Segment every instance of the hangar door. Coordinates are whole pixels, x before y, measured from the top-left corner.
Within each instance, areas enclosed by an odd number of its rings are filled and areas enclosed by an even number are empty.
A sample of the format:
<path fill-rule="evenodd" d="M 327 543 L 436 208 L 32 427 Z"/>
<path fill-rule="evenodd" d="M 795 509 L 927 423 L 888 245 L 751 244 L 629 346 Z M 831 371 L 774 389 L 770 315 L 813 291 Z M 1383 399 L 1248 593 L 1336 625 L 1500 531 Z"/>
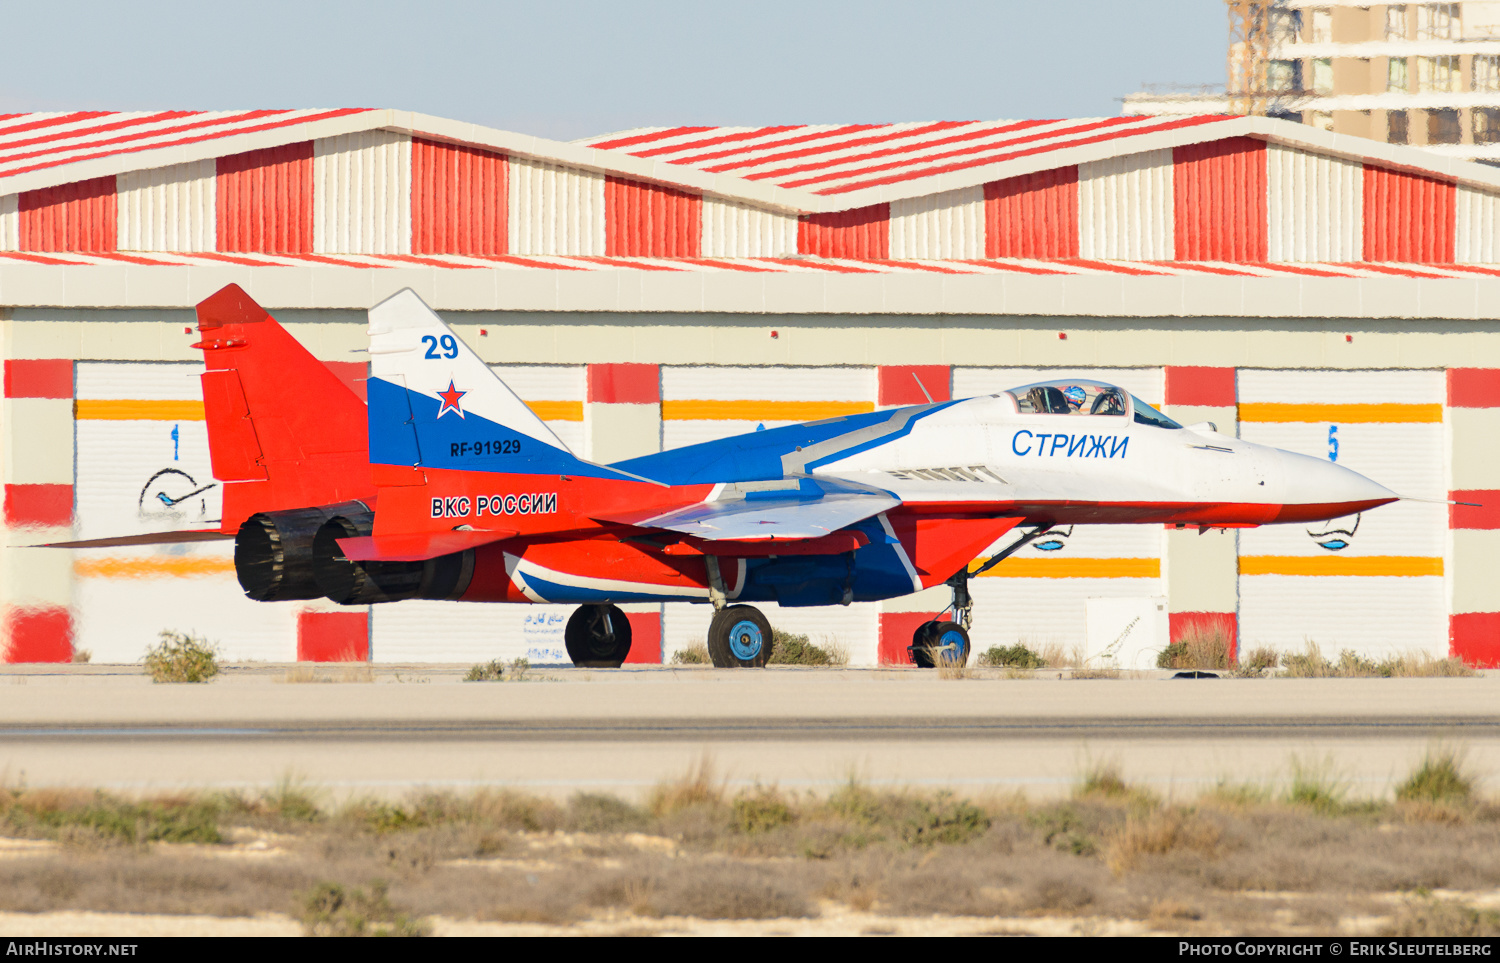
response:
<path fill-rule="evenodd" d="M 1305 525 L 1270 526 L 1241 532 L 1239 544 L 1240 650 L 1267 645 L 1282 651 L 1301 651 L 1311 640 L 1330 658 L 1346 647 L 1372 659 L 1414 649 L 1445 657 L 1448 648 L 1444 574 L 1447 519 L 1444 505 L 1401 501 L 1358 515 Z M 1440 500 L 1446 498 L 1443 411 L 1445 380 L 1442 371 L 1288 371 L 1242 369 L 1237 375 L 1241 438 L 1333 461 L 1367 476 L 1399 494 Z"/>
<path fill-rule="evenodd" d="M 77 537 L 81 539 L 216 526 L 220 517 L 220 488 L 211 473 L 199 378 L 201 363 L 79 363 L 76 367 L 75 482 Z M 227 659 L 294 660 L 297 603 L 255 603 L 245 597 L 234 575 L 232 541 L 80 550 L 74 552 L 75 647 L 90 651 L 94 662 L 137 663 L 162 630 L 194 631 L 219 644 Z"/>
<path fill-rule="evenodd" d="M 1165 533 L 1160 526 L 1121 525 L 1061 526 L 970 582 L 975 604 L 972 638 L 975 651 L 1021 642 L 1034 649 L 1058 644 L 1068 653 L 1086 647 L 1088 599 L 1134 600 L 1140 607 L 1164 594 L 1161 563 Z M 1098 369 L 954 367 L 953 398 L 966 398 L 989 394 L 1038 381 L 1074 377 L 1114 383 L 1157 408 L 1164 396 L 1165 375 L 1162 367 Z M 1096 606 L 1096 619 L 1111 611 L 1130 612 L 1132 606 Z M 986 551 L 985 556 L 1013 538 L 1008 537 Z M 1119 631 L 1103 632 L 1113 639 Z"/>

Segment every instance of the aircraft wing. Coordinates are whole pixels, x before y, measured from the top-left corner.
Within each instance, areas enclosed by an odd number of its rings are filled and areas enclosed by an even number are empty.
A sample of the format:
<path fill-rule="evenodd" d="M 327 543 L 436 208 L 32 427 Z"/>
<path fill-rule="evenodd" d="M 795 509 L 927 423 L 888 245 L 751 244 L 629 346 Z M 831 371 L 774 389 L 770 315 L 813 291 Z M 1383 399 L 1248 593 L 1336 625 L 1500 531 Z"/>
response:
<path fill-rule="evenodd" d="M 850 525 L 901 505 L 901 500 L 886 490 L 837 479 L 797 476 L 778 481 L 724 486 L 712 500 L 699 502 L 650 517 L 616 517 L 601 519 L 685 534 L 708 541 L 821 538 Z"/>

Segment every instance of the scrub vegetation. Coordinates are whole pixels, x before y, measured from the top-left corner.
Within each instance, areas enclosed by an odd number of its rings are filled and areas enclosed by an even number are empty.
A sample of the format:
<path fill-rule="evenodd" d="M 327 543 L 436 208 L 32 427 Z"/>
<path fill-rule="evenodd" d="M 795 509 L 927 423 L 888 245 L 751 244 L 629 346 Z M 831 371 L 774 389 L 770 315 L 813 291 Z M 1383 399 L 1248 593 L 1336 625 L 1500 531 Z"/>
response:
<path fill-rule="evenodd" d="M 877 789 L 853 780 L 822 796 L 766 786 L 731 787 L 706 758 L 636 802 L 593 792 L 556 800 L 505 791 L 419 793 L 402 800 L 359 799 L 337 804 L 292 781 L 261 795 L 204 793 L 132 798 L 97 792 L 11 788 L 0 791 L 0 893 L 0 909 L 16 913 L 63 910 L 243 916 L 275 912 L 313 936 L 425 935 L 447 919 L 539 924 L 566 932 L 668 932 L 715 920 L 792 920 L 865 913 L 872 933 L 921 919 L 930 927 L 977 917 L 1006 932 L 1153 932 L 1191 935 L 1286 934 L 1496 935 L 1500 916 L 1464 894 L 1500 888 L 1500 805 L 1481 794 L 1460 753 L 1436 747 L 1415 764 L 1388 800 L 1352 800 L 1327 762 L 1293 761 L 1282 789 L 1224 782 L 1193 798 L 1165 798 L 1134 784 L 1111 762 L 1090 763 L 1070 796 L 1044 802 L 1009 794 L 969 799 L 952 793 Z"/>
<path fill-rule="evenodd" d="M 1011 646 L 993 647 L 978 656 L 979 666 L 1006 667 L 1028 670 L 1048 667 L 1049 663 L 1041 656 L 1023 643 L 1018 643 Z"/>
<path fill-rule="evenodd" d="M 200 635 L 172 630 L 163 630 L 159 636 L 160 641 L 149 647 L 144 658 L 145 669 L 154 683 L 201 683 L 211 681 L 221 670 L 217 646 Z"/>
<path fill-rule="evenodd" d="M 773 628 L 773 646 L 769 664 L 778 665 L 829 666 L 847 664 L 847 653 L 834 643 L 821 646 L 812 643 L 807 634 L 794 634 Z"/>
<path fill-rule="evenodd" d="M 1161 652 L 1157 661 L 1158 668 L 1169 669 L 1226 670 L 1232 667 L 1233 640 L 1222 626 L 1195 624 L 1187 627 L 1181 634 L 1178 639 Z"/>
<path fill-rule="evenodd" d="M 1324 656 L 1316 643 L 1309 639 L 1303 652 L 1281 655 L 1283 675 L 1294 678 L 1433 677 L 1459 677 L 1476 675 L 1475 671 L 1455 657 L 1439 659 L 1425 653 L 1407 653 L 1390 656 L 1378 662 L 1360 655 L 1349 649 L 1342 650 L 1336 659 L 1331 660 Z"/>

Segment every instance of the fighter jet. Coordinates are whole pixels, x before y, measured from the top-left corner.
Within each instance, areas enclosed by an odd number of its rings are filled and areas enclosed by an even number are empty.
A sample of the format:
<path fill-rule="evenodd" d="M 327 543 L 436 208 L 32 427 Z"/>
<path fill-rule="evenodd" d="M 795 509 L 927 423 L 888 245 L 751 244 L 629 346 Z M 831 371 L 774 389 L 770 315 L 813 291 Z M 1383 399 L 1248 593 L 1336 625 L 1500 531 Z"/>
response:
<path fill-rule="evenodd" d="M 1163 524 L 1204 529 L 1320 521 L 1374 509 L 1401 496 L 1338 464 L 1232 438 L 1208 423 L 1183 426 L 1116 385 L 1067 377 L 973 398 L 908 406 L 757 431 L 605 465 L 580 458 L 568 448 L 412 290 L 404 290 L 370 309 L 367 406 L 233 284 L 197 305 L 206 364 L 203 386 L 213 468 L 225 491 L 221 528 L 172 538 L 234 537 L 236 573 L 249 598 L 270 601 L 324 597 L 349 606 L 418 598 L 469 602 L 577 604 L 564 632 L 567 651 L 577 665 L 619 666 L 632 641 L 621 602 L 698 602 L 714 606 L 707 649 L 718 667 L 763 667 L 772 652 L 772 627 L 755 603 L 816 607 L 886 599 L 947 584 L 950 606 L 916 631 L 910 652 L 919 665 L 967 660 L 973 607 L 967 581 L 1053 528 L 1076 524 Z M 973 560 L 1001 542 L 981 568 Z"/>

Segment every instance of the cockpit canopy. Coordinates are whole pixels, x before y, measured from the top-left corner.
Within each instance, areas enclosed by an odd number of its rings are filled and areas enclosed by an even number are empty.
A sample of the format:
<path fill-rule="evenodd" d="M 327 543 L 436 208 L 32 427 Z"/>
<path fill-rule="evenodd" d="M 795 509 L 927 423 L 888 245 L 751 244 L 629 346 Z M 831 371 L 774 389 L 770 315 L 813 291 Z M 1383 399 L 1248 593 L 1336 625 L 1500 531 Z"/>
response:
<path fill-rule="evenodd" d="M 1077 379 L 1062 379 L 1013 388 L 1006 392 L 1015 402 L 1021 414 L 1082 415 L 1132 417 L 1134 422 L 1177 430 L 1182 426 L 1121 388 L 1101 382 Z"/>

